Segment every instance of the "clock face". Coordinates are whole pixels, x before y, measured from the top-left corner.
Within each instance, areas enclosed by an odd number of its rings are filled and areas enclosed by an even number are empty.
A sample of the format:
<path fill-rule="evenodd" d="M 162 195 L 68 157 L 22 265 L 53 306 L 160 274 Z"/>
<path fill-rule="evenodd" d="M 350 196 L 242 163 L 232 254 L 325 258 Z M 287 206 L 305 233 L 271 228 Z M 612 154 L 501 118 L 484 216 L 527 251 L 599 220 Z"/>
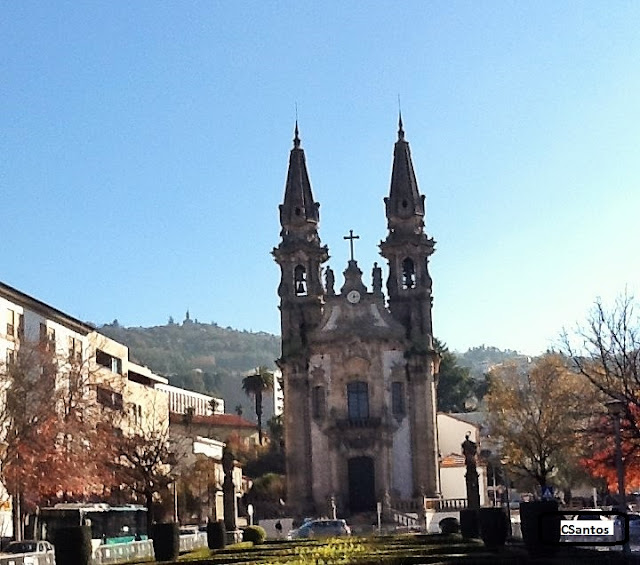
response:
<path fill-rule="evenodd" d="M 360 298 L 360 293 L 356 290 L 351 290 L 347 295 L 347 299 L 350 303 L 354 304 L 359 302 Z"/>

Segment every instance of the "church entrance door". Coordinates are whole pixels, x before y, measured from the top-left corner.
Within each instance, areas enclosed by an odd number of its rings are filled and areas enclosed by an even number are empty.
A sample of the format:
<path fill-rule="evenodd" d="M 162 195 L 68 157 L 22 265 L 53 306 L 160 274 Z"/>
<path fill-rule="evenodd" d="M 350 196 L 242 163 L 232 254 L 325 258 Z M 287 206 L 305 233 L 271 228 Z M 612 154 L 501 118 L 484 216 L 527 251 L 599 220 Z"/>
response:
<path fill-rule="evenodd" d="M 371 457 L 356 457 L 348 460 L 349 506 L 351 513 L 355 513 L 372 511 L 376 509 L 375 488 L 375 477 L 374 462 Z"/>

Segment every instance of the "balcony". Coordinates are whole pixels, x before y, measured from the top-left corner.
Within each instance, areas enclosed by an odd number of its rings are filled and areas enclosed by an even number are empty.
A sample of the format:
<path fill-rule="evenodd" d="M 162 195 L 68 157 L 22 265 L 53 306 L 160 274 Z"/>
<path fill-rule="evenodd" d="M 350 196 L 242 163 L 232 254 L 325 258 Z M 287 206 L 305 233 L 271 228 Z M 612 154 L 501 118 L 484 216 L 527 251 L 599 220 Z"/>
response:
<path fill-rule="evenodd" d="M 381 423 L 381 418 L 358 418 L 356 419 L 340 419 L 336 420 L 336 425 L 339 429 L 343 430 L 352 429 L 374 429 L 380 427 Z"/>

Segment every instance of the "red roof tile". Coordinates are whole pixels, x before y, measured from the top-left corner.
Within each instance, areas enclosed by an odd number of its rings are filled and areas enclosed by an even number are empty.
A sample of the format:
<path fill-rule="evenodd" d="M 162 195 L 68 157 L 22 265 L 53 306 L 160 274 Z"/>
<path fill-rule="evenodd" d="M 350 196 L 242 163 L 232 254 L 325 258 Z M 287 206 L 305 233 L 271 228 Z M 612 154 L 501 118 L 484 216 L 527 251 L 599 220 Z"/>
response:
<path fill-rule="evenodd" d="M 257 425 L 247 420 L 236 414 L 215 414 L 207 416 L 195 415 L 193 417 L 193 424 L 205 424 L 215 426 L 219 426 L 237 428 L 250 428 L 257 429 Z M 180 413 L 170 412 L 170 422 L 180 423 L 184 423 L 184 414 Z"/>

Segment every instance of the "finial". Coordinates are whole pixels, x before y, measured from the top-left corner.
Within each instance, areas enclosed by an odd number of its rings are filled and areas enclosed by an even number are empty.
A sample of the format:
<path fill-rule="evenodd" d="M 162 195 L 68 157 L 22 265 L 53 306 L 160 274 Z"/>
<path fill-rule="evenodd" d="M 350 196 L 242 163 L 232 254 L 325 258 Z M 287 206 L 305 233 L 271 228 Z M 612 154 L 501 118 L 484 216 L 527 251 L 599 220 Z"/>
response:
<path fill-rule="evenodd" d="M 299 132 L 298 125 L 298 106 L 296 101 L 295 104 L 295 136 L 293 142 L 294 140 L 294 148 L 299 148 L 300 146 Z"/>
<path fill-rule="evenodd" d="M 404 134 L 402 118 L 401 111 L 401 107 L 400 96 L 398 93 L 398 108 L 399 112 L 398 133 L 398 140 L 404 140 Z"/>
<path fill-rule="evenodd" d="M 293 142 L 294 142 L 294 148 L 299 148 L 300 146 L 299 132 L 297 119 L 296 118 L 295 127 L 295 134 Z"/>

